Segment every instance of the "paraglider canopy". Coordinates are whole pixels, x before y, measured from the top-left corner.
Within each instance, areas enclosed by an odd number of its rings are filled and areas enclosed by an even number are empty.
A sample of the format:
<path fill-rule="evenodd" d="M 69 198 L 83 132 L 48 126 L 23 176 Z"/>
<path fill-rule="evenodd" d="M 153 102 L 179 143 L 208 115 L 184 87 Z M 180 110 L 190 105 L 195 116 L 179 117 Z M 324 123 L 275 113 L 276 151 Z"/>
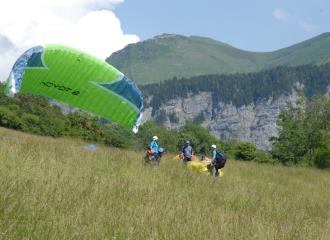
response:
<path fill-rule="evenodd" d="M 53 44 L 53 45 L 38 46 L 30 49 L 17 59 L 13 67 L 9 76 L 5 90 L 5 95 L 12 97 L 18 92 L 25 93 L 29 93 L 41 95 L 55 99 L 104 118 L 117 123 L 123 126 L 130 127 L 134 132 L 138 131 L 143 112 L 143 98 L 141 92 L 134 83 L 118 70 L 104 61 L 82 51 L 62 45 Z"/>

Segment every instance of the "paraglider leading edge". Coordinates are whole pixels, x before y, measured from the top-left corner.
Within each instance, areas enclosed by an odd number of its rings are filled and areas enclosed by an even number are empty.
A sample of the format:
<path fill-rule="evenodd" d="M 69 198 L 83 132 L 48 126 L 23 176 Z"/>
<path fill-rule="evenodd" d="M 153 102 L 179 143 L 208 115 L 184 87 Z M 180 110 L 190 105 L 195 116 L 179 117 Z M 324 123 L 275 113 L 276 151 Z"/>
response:
<path fill-rule="evenodd" d="M 61 45 L 53 44 L 54 45 L 37 46 L 28 50 L 17 59 L 12 69 L 4 92 L 6 96 L 13 97 L 19 92 L 32 93 L 46 96 L 63 102 L 86 111 L 105 118 L 113 122 L 132 128 L 133 132 L 137 133 L 143 114 L 143 99 L 142 94 L 135 83 L 115 68 L 104 61 L 89 54 L 76 49 Z M 62 91 L 50 91 L 50 86 L 52 86 Z M 62 51 L 59 57 L 53 52 Z M 45 62 L 45 53 L 48 53 L 47 62 Z M 89 64 L 82 65 L 78 65 L 84 61 Z M 79 72 L 72 78 L 74 71 Z M 63 66 L 68 68 L 62 72 Z M 90 104 L 86 104 L 86 100 L 90 100 Z M 49 79 L 53 79 L 53 82 L 49 82 Z M 67 88 L 63 90 L 65 83 Z M 41 73 L 40 70 L 47 70 Z M 26 72 L 27 68 L 30 71 Z"/>

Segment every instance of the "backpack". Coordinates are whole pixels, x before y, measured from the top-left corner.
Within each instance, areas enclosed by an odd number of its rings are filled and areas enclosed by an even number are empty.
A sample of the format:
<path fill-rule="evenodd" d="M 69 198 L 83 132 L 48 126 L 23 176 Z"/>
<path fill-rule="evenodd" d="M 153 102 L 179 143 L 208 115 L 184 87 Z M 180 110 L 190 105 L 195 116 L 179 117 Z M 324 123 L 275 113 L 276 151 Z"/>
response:
<path fill-rule="evenodd" d="M 216 155 L 217 162 L 214 163 L 214 167 L 217 169 L 220 169 L 224 167 L 226 162 L 227 158 L 224 153 L 223 153 L 219 151 L 218 152 L 217 150 Z"/>

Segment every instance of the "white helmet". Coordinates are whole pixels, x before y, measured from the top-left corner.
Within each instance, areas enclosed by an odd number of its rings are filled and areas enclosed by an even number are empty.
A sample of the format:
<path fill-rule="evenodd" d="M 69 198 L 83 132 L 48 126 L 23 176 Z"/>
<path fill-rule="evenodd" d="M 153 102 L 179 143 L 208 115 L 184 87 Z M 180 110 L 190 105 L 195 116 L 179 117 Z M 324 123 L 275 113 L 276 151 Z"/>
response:
<path fill-rule="evenodd" d="M 154 141 L 158 140 L 158 138 L 159 137 L 155 136 L 153 138 Z"/>
<path fill-rule="evenodd" d="M 215 148 L 216 150 L 216 145 L 212 145 L 211 148 Z"/>

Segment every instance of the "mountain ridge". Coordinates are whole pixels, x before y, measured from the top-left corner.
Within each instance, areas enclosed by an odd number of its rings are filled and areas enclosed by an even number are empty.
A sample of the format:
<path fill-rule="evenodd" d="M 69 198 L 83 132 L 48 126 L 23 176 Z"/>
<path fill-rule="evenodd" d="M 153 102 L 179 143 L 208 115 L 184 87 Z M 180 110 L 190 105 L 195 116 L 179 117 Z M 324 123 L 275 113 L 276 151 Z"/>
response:
<path fill-rule="evenodd" d="M 330 61 L 330 33 L 328 32 L 307 40 L 282 49 L 271 52 L 251 52 L 239 49 L 225 43 L 206 37 L 192 36 L 188 37 L 177 34 L 164 34 L 145 41 L 127 45 L 125 48 L 114 53 L 105 60 L 121 71 L 130 78 L 137 83 L 150 83 L 159 82 L 174 76 L 180 78 L 184 77 L 186 78 L 198 75 L 211 74 L 221 74 L 257 72 L 261 70 L 268 69 L 281 65 L 285 65 L 296 66 L 310 63 L 314 63 L 320 65 Z"/>

